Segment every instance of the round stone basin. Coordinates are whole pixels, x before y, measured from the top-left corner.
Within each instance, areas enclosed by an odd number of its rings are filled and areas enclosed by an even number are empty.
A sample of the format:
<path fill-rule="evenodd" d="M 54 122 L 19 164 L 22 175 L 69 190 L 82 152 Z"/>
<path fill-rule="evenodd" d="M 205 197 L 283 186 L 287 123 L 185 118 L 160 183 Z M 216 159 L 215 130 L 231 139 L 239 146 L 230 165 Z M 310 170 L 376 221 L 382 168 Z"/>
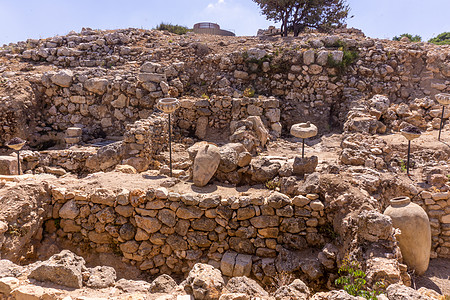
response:
<path fill-rule="evenodd" d="M 290 132 L 293 136 L 306 139 L 307 138 L 311 137 L 316 136 L 318 131 L 316 126 L 314 125 L 309 122 L 305 123 L 301 123 L 292 125 Z"/>
<path fill-rule="evenodd" d="M 175 98 L 162 98 L 164 99 L 160 99 L 156 105 L 157 108 L 162 111 L 166 113 L 172 113 L 177 109 L 180 107 L 180 102 Z"/>
<path fill-rule="evenodd" d="M 449 105 L 450 103 L 450 94 L 446 93 L 439 93 L 441 94 L 436 94 L 435 97 L 438 102 L 443 105 Z"/>
<path fill-rule="evenodd" d="M 7 144 L 8 147 L 12 149 L 17 150 L 17 151 L 22 149 L 22 148 L 25 144 L 27 142 L 22 142 L 24 143 L 12 144 Z"/>
<path fill-rule="evenodd" d="M 414 133 L 406 131 L 405 132 L 402 128 L 402 130 L 400 130 L 401 134 L 408 140 L 410 141 L 419 137 L 420 137 L 421 134 L 419 133 Z"/>

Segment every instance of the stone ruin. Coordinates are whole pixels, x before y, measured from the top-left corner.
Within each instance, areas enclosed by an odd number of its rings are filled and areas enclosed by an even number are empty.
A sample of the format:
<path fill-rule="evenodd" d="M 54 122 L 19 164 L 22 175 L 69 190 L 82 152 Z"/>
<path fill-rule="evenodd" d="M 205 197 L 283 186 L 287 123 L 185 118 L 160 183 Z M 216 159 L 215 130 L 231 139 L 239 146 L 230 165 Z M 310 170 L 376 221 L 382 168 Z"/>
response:
<path fill-rule="evenodd" d="M 212 37 L 192 35 L 177 36 L 157 31 L 132 29 L 109 31 L 84 29 L 79 33 L 6 45 L 0 49 L 0 102 L 0 146 L 17 136 L 28 142 L 21 154 L 21 165 L 26 174 L 17 177 L 17 156 L 5 148 L 0 150 L 0 293 L 12 299 L 90 299 L 82 291 L 97 289 L 99 298 L 136 299 L 154 294 L 168 299 L 228 299 L 355 299 L 333 284 L 346 257 L 360 262 L 370 289 L 383 280 L 387 299 L 396 299 L 402 293 L 411 299 L 435 299 L 449 290 L 411 289 L 411 270 L 404 264 L 391 218 L 382 214 L 392 197 L 408 196 L 426 211 L 431 225 L 431 259 L 448 261 L 450 257 L 450 193 L 447 176 L 450 151 L 445 145 L 413 145 L 413 182 L 402 171 L 404 156 L 399 130 L 414 125 L 431 137 L 439 127 L 441 107 L 434 99 L 436 93 L 450 93 L 450 52 L 447 46 L 371 39 L 351 30 L 342 30 L 333 35 L 307 33 L 297 38 L 259 37 Z M 179 99 L 180 107 L 173 115 L 173 178 L 169 176 L 167 115 L 156 109 L 157 100 L 170 95 Z M 317 125 L 319 135 L 306 140 L 306 160 L 301 159 L 301 139 L 288 133 L 292 125 L 307 122 Z M 445 123 L 443 137 L 450 127 Z M 76 289 L 67 292 L 61 286 Z"/>

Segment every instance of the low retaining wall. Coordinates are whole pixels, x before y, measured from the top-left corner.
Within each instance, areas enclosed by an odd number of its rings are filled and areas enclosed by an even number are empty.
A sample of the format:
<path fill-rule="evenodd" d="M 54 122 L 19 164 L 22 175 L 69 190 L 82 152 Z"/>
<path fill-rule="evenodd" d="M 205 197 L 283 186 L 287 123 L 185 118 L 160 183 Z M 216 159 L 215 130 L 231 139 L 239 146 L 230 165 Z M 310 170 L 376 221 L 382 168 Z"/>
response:
<path fill-rule="evenodd" d="M 284 249 L 299 250 L 311 247 L 323 246 L 328 238 L 321 229 L 327 226 L 324 206 L 315 193 L 291 198 L 275 191 L 268 198 L 247 196 L 224 198 L 218 195 L 178 194 L 161 187 L 157 189 L 139 190 L 130 191 L 122 189 L 115 191 L 97 189 L 91 193 L 56 188 L 52 188 L 53 219 L 46 222 L 58 224 L 59 228 L 57 234 L 77 243 L 87 243 L 98 252 L 114 251 L 121 254 L 132 264 L 153 274 L 160 273 L 187 273 L 196 262 L 204 262 L 221 268 L 223 273 L 230 276 L 253 275 L 260 279 L 266 276 L 274 276 L 276 272 L 274 265 L 275 259 Z M 322 267 L 317 259 L 318 269 Z M 271 268 L 263 267 L 272 264 Z"/>

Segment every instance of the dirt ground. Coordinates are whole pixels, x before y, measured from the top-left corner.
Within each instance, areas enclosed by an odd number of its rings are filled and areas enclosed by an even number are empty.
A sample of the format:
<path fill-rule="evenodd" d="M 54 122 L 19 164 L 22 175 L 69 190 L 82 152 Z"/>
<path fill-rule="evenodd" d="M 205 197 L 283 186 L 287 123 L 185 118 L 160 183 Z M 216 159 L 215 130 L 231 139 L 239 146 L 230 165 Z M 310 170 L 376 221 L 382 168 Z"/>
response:
<path fill-rule="evenodd" d="M 113 189 L 124 188 L 130 190 L 139 188 L 144 189 L 151 187 L 168 186 L 168 191 L 182 193 L 219 194 L 225 197 L 245 195 L 267 195 L 271 192 L 262 185 L 237 187 L 221 183 L 215 182 L 204 187 L 195 187 L 191 181 L 184 181 L 177 179 L 172 179 L 159 174 L 159 170 L 150 170 L 139 174 L 126 174 L 118 172 L 98 173 L 91 174 L 81 179 L 73 175 L 57 178 L 49 175 L 29 176 L 23 181 L 46 181 L 59 186 L 89 192 L 98 187 Z M 417 289 L 424 287 L 434 290 L 443 295 L 450 295 L 450 259 L 437 258 L 431 260 L 428 271 L 423 276 L 413 277 L 413 287 Z M 328 164 L 339 164 L 340 145 L 344 136 L 337 132 L 306 141 L 305 152 L 306 156 L 315 155 L 319 157 L 318 171 Z M 269 143 L 266 151 L 259 155 L 277 157 L 281 160 L 293 159 L 297 155 L 301 155 L 301 140 L 296 138 L 285 138 Z M 450 149 L 450 133 L 447 129 L 443 131 L 441 141 L 437 141 L 437 130 L 423 133 L 421 137 L 412 141 L 411 152 L 420 151 L 424 149 L 441 150 L 448 153 Z M 377 137 L 387 142 L 390 147 L 401 156 L 406 158 L 407 141 L 400 133 L 381 135 Z M 181 164 L 188 159 L 187 146 L 174 144 L 174 165 Z M 412 168 L 411 172 L 413 181 L 418 181 L 422 179 L 421 168 Z M 100 256 L 91 260 L 105 265 L 110 258 Z M 168 152 L 162 154 L 168 157 Z M 120 266 L 119 268 L 126 268 L 126 266 Z"/>
<path fill-rule="evenodd" d="M 450 259 L 437 258 L 435 259 L 431 259 L 428 270 L 426 271 L 424 275 L 413 278 L 413 282 L 412 286 L 416 289 L 423 287 L 434 290 L 439 293 L 443 295 L 450 296 Z"/>

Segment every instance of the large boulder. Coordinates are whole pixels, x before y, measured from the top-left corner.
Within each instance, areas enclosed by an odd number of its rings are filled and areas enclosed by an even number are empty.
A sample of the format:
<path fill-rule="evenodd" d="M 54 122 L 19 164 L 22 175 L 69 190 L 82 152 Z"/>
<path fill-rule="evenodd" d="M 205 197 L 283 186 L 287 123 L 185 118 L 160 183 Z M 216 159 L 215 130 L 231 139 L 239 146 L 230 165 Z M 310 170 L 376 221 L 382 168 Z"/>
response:
<path fill-rule="evenodd" d="M 3 259 L 5 260 L 0 260 L 0 278 L 5 277 L 17 277 L 24 272 L 24 267 L 15 264 L 9 260 Z"/>
<path fill-rule="evenodd" d="M 103 171 L 113 167 L 121 163 L 124 152 L 124 148 L 121 141 L 109 144 L 100 148 L 95 155 L 90 156 L 86 161 L 86 167 L 92 171 L 97 171 L 101 170 Z"/>
<path fill-rule="evenodd" d="M 358 233 L 360 237 L 368 241 L 372 242 L 376 242 L 379 240 L 386 240 L 393 236 L 393 227 L 391 218 L 376 211 L 372 210 L 373 211 L 365 211 L 361 212 L 358 216 Z"/>
<path fill-rule="evenodd" d="M 377 119 L 375 116 L 364 115 L 360 116 L 356 115 L 348 118 L 343 127 L 345 132 L 359 132 L 367 134 L 374 134 L 378 133 L 383 134 L 386 130 L 386 125 L 379 121 Z"/>
<path fill-rule="evenodd" d="M 58 254 L 53 255 L 49 260 L 39 263 L 35 268 L 31 270 L 29 277 L 41 281 L 49 281 L 61 285 L 69 287 L 78 288 L 82 288 L 82 272 L 86 270 L 84 259 L 67 250 L 64 250 Z"/>
<path fill-rule="evenodd" d="M 221 158 L 218 170 L 226 173 L 231 172 L 237 169 L 238 165 L 239 151 L 238 153 L 237 149 L 241 150 L 240 152 L 246 151 L 242 144 L 235 143 L 231 143 L 223 146 L 219 148 Z M 239 145 L 242 147 L 235 146 L 233 145 Z"/>
<path fill-rule="evenodd" d="M 251 116 L 246 119 L 237 121 L 232 121 L 230 125 L 230 129 L 231 133 L 230 140 L 232 142 L 236 142 L 240 143 L 244 145 L 248 152 L 255 152 L 264 148 L 269 138 L 269 133 L 267 129 L 259 116 Z"/>
<path fill-rule="evenodd" d="M 219 299 L 223 288 L 225 284 L 224 280 L 220 271 L 212 266 L 207 264 L 197 263 L 193 267 L 185 281 L 185 288 L 186 292 L 193 295 L 195 299 L 201 300 L 204 299 Z"/>
<path fill-rule="evenodd" d="M 202 145 L 198 150 L 194 160 L 193 171 L 193 181 L 195 185 L 201 187 L 206 185 L 215 173 L 219 165 L 220 161 L 220 152 L 218 147 L 214 145 L 210 144 Z"/>
<path fill-rule="evenodd" d="M 384 95 L 374 95 L 368 102 L 370 110 L 371 115 L 373 115 L 378 119 L 380 118 L 382 114 L 386 113 L 389 107 L 390 103 L 390 101 L 388 97 Z"/>
<path fill-rule="evenodd" d="M 116 278 L 116 272 L 114 268 L 107 266 L 97 266 L 97 267 L 89 269 L 88 270 L 89 274 L 89 278 L 86 282 L 86 286 L 93 288 L 98 288 L 96 289 L 105 288 L 114 285 Z"/>
<path fill-rule="evenodd" d="M 152 293 L 171 293 L 177 286 L 177 284 L 174 279 L 172 279 L 169 275 L 165 274 L 162 274 L 153 281 L 150 285 L 149 291 Z"/>
<path fill-rule="evenodd" d="M 278 171 L 281 167 L 281 164 L 277 161 L 272 161 L 268 159 L 263 157 L 264 158 L 260 158 L 252 160 L 250 164 L 250 168 L 249 172 L 251 175 L 251 181 L 258 183 L 263 183 L 274 178 L 278 175 Z"/>
<path fill-rule="evenodd" d="M 245 276 L 240 277 L 234 277 L 229 280 L 225 288 L 227 293 L 243 293 L 248 295 L 252 297 L 268 297 L 269 295 L 256 281 Z"/>
<path fill-rule="evenodd" d="M 292 299 L 305 300 L 309 299 L 310 292 L 309 289 L 304 282 L 299 279 L 295 279 L 291 284 L 284 286 L 282 286 L 275 291 L 274 296 L 276 300 L 290 300 Z"/>
<path fill-rule="evenodd" d="M 389 300 L 425 300 L 430 299 L 430 298 L 423 295 L 418 291 L 413 289 L 413 288 L 408 287 L 401 284 L 391 284 L 386 290 L 386 294 Z"/>

